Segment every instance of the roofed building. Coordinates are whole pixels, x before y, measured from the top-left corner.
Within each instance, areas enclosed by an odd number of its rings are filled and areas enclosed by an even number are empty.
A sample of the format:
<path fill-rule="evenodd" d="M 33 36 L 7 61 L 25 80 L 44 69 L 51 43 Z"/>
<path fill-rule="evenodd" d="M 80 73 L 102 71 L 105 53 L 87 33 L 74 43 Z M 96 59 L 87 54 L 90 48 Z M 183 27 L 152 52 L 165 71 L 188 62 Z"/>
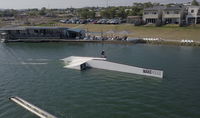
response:
<path fill-rule="evenodd" d="M 187 23 L 190 24 L 200 24 L 200 6 L 188 6 L 188 14 L 186 18 Z"/>
<path fill-rule="evenodd" d="M 127 19 L 127 23 L 133 23 L 134 24 L 139 21 L 142 21 L 142 16 L 128 16 Z"/>
<path fill-rule="evenodd" d="M 160 20 L 162 23 L 167 24 L 179 24 L 182 20 L 186 20 L 184 19 L 183 19 L 186 13 L 186 8 L 185 6 L 176 4 L 176 5 L 168 7 L 166 6 L 156 6 L 149 8 L 144 9 L 143 18 L 143 20 L 147 23 L 156 23 L 157 20 Z"/>
<path fill-rule="evenodd" d="M 163 12 L 162 19 L 163 23 L 168 24 L 179 24 L 181 22 L 182 18 L 183 17 L 185 12 L 183 11 L 185 11 L 185 7 L 182 5 L 173 5 L 175 6 L 167 7 L 164 9 L 163 8 Z"/>
<path fill-rule="evenodd" d="M 143 20 L 147 23 L 156 23 L 157 20 L 162 20 L 162 13 L 163 9 L 167 8 L 164 6 L 156 6 L 149 8 L 145 8 L 143 14 Z"/>
<path fill-rule="evenodd" d="M 83 39 L 85 35 L 85 31 L 80 29 L 72 29 L 64 27 L 36 27 L 29 26 L 25 27 L 10 27 L 0 28 L 0 31 L 4 38 L 9 41 L 11 40 L 11 41 L 23 39 L 24 40 L 35 39 L 33 40 L 47 39 L 51 40 L 52 39 Z M 6 37 L 5 35 L 6 33 Z"/>

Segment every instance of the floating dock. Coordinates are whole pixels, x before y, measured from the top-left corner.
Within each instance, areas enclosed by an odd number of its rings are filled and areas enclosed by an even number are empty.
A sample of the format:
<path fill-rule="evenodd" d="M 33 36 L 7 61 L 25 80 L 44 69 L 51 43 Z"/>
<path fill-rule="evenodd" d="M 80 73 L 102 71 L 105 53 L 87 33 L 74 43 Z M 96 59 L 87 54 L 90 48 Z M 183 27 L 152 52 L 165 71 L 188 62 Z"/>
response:
<path fill-rule="evenodd" d="M 16 103 L 29 111 L 38 116 L 41 118 L 58 118 L 45 111 L 26 101 L 19 97 L 12 97 L 8 99 L 10 99 L 10 100 Z"/>
<path fill-rule="evenodd" d="M 107 61 L 106 62 L 106 58 L 86 57 L 70 56 L 72 57 L 69 57 L 62 59 L 65 63 L 65 66 L 63 67 L 67 68 L 81 70 L 86 70 L 88 68 L 94 68 L 108 70 L 120 72 L 135 74 L 154 77 L 160 78 L 163 78 L 163 72 L 162 70 L 158 70 L 148 69 L 137 67 L 121 64 L 111 62 Z"/>

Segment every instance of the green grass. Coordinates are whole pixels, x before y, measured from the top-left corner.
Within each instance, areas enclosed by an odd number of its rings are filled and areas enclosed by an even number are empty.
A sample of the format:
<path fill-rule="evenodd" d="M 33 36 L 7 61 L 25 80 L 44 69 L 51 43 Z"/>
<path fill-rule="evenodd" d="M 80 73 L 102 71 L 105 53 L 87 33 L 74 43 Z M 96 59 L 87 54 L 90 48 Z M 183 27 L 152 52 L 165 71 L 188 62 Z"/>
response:
<path fill-rule="evenodd" d="M 80 28 L 90 31 L 95 32 L 105 32 L 111 30 L 117 31 L 121 31 L 125 30 L 131 32 L 131 33 L 127 35 L 131 37 L 141 38 L 145 37 L 152 38 L 159 38 L 175 40 L 180 40 L 184 39 L 191 40 L 200 40 L 200 25 L 191 26 L 185 27 L 180 27 L 177 25 L 166 25 L 161 27 L 147 26 L 136 26 L 129 24 L 112 25 L 94 24 L 53 24 L 47 25 L 47 24 L 44 26 L 61 26 L 73 28 L 73 27 Z M 114 35 L 118 35 L 120 34 L 116 34 Z"/>

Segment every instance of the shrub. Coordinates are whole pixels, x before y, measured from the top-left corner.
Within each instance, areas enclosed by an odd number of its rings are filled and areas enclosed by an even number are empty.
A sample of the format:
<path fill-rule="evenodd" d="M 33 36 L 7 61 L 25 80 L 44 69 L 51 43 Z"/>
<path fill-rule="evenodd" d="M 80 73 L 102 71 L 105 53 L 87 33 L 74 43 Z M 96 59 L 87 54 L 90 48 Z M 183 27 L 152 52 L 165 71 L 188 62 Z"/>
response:
<path fill-rule="evenodd" d="M 157 20 L 156 23 L 156 27 L 158 27 L 162 26 L 162 21 L 161 20 Z"/>
<path fill-rule="evenodd" d="M 142 20 L 137 20 L 134 24 L 135 26 L 139 26 L 143 24 Z"/>

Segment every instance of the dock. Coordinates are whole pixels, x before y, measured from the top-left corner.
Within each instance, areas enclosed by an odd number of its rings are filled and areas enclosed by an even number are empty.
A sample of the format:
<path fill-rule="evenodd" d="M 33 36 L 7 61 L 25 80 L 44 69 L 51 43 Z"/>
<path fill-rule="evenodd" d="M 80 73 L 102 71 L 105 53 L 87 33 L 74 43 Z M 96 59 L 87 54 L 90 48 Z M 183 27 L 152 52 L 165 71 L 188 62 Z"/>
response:
<path fill-rule="evenodd" d="M 17 97 L 13 97 L 9 98 L 10 100 L 16 103 L 22 107 L 26 109 L 36 115 L 40 117 L 41 118 L 57 118 L 57 117 L 43 110 L 28 102 L 21 98 L 16 96 Z"/>

